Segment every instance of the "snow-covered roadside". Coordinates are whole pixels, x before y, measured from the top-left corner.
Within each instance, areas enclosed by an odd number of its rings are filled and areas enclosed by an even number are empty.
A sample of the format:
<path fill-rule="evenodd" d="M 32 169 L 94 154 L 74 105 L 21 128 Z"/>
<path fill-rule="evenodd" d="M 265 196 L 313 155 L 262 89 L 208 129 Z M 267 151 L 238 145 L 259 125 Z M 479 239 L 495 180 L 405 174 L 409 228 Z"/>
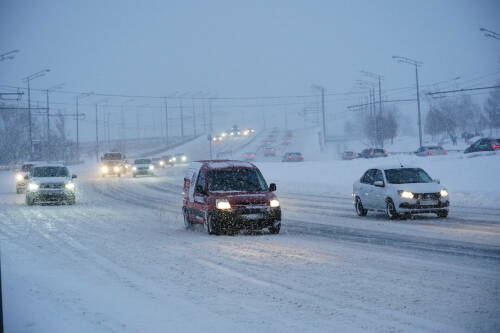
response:
<path fill-rule="evenodd" d="M 440 180 L 442 185 L 448 189 L 453 205 L 480 207 L 493 207 L 497 208 L 500 201 L 500 154 L 491 155 L 474 158 L 466 158 L 461 154 L 450 154 L 446 156 L 420 157 L 410 155 L 390 156 L 385 158 L 371 159 L 359 159 L 348 161 L 337 160 L 325 161 L 308 161 L 301 163 L 276 163 L 260 162 L 256 163 L 268 181 L 277 183 L 279 188 L 287 192 L 319 194 L 337 194 L 343 196 L 349 196 L 352 192 L 353 181 L 360 178 L 365 171 L 370 168 L 383 165 L 408 165 L 420 167 L 427 171 L 431 177 Z"/>

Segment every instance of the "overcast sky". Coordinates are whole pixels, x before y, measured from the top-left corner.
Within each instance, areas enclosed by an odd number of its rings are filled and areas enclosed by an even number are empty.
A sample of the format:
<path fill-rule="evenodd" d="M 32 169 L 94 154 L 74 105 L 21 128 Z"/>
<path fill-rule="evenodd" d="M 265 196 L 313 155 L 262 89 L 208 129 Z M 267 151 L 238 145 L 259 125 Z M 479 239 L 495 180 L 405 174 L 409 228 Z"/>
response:
<path fill-rule="evenodd" d="M 322 84 L 330 93 L 351 91 L 355 80 L 363 78 L 359 71 L 363 69 L 384 75 L 383 89 L 414 85 L 414 73 L 411 67 L 394 61 L 392 55 L 406 56 L 424 62 L 420 73 L 422 84 L 448 80 L 461 75 L 462 86 L 467 86 L 467 81 L 500 70 L 500 40 L 484 37 L 478 28 L 484 27 L 500 33 L 500 0 L 403 1 L 115 1 L 29 1 L 1 0 L 0 5 L 0 54 L 15 49 L 20 49 L 14 60 L 0 61 L 0 85 L 25 86 L 21 78 L 45 68 L 51 68 L 50 74 L 33 81 L 32 87 L 44 89 L 62 82 L 66 83 L 64 89 L 71 91 L 89 91 L 137 95 L 167 95 L 173 92 L 209 92 L 222 96 L 304 95 L 312 93 L 311 84 Z M 345 103 L 337 102 L 333 96 L 327 99 L 329 112 L 345 111 Z M 498 73 L 468 83 L 487 84 L 499 77 Z M 54 94 L 53 101 L 72 102 L 68 95 Z M 120 104 L 124 101 L 116 98 L 108 103 Z M 133 103 L 158 103 L 140 100 Z"/>

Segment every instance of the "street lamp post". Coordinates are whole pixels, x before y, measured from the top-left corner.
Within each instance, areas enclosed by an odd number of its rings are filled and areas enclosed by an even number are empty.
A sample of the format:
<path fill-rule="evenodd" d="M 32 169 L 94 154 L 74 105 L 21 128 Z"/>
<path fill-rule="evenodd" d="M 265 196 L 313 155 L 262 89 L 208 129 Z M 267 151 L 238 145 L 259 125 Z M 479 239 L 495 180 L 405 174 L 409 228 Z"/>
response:
<path fill-rule="evenodd" d="M 417 100 L 418 120 L 419 142 L 419 147 L 422 147 L 422 136 L 421 115 L 420 101 L 419 86 L 419 82 L 418 69 L 422 64 L 422 62 L 411 59 L 406 57 L 396 56 L 392 56 L 393 59 L 397 59 L 398 61 L 399 62 L 409 64 L 415 66 L 416 87 L 417 95 Z"/>
<path fill-rule="evenodd" d="M 62 83 L 57 85 L 50 88 L 46 89 L 46 103 L 47 129 L 47 154 L 46 158 L 50 159 L 49 152 L 51 146 L 50 133 L 50 112 L 49 97 L 49 93 L 56 90 L 61 89 L 64 85 L 64 83 Z"/>
<path fill-rule="evenodd" d="M 80 158 L 80 154 L 79 135 L 79 98 L 83 98 L 95 94 L 92 92 L 88 92 L 84 93 L 81 93 L 76 96 L 76 106 L 75 110 L 76 130 L 76 156 L 78 160 Z"/>
<path fill-rule="evenodd" d="M 50 72 L 50 69 L 45 69 L 43 70 L 35 73 L 28 76 L 23 79 L 27 83 L 28 95 L 28 102 L 29 124 L 29 130 L 30 152 L 30 159 L 32 159 L 33 149 L 32 127 L 32 119 L 31 104 L 30 83 L 31 80 L 44 76 L 46 73 Z"/>
<path fill-rule="evenodd" d="M 99 162 L 99 139 L 98 128 L 98 106 L 100 103 L 104 103 L 107 102 L 108 99 L 102 99 L 102 100 L 95 102 L 95 138 L 96 144 L 95 142 L 96 148 L 95 147 L 96 155 L 96 161 Z"/>
<path fill-rule="evenodd" d="M 365 71 L 361 71 L 362 74 L 369 77 L 374 78 L 378 80 L 379 96 L 379 114 L 375 115 L 376 119 L 376 125 L 377 129 L 376 138 L 377 143 L 382 149 L 383 147 L 383 140 L 381 136 L 380 129 L 380 125 L 379 120 L 382 116 L 382 109 L 381 88 L 381 81 L 383 77 L 381 75 L 374 73 Z M 375 96 L 374 99 L 375 101 Z"/>

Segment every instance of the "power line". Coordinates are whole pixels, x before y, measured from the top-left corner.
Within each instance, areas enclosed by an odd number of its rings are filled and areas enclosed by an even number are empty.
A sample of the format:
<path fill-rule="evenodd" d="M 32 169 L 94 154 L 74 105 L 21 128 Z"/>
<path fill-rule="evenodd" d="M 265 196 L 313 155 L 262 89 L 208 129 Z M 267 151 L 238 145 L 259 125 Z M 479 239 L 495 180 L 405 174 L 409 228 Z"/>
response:
<path fill-rule="evenodd" d="M 459 89 L 453 90 L 444 91 L 430 92 L 426 94 L 428 95 L 433 95 L 440 94 L 453 93 L 469 91 L 481 90 L 488 89 L 496 89 L 500 88 L 500 84 L 495 86 L 480 87 L 470 88 Z"/>

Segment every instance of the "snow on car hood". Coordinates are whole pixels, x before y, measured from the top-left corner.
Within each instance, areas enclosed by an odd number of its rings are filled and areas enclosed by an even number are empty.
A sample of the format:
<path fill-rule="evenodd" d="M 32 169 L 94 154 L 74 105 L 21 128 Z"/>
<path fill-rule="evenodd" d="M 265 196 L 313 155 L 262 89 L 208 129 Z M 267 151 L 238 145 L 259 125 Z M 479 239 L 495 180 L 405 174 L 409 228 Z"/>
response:
<path fill-rule="evenodd" d="M 438 192 L 444 188 L 442 185 L 435 183 L 410 183 L 406 184 L 391 184 L 391 187 L 392 186 L 398 190 L 405 190 L 417 193 L 433 193 Z"/>
<path fill-rule="evenodd" d="M 70 179 L 67 177 L 34 177 L 29 180 L 32 182 L 44 184 L 49 183 L 65 183 L 69 181 Z"/>
<path fill-rule="evenodd" d="M 151 164 L 134 164 L 135 167 L 140 168 L 149 168 L 149 166 L 153 165 Z"/>

